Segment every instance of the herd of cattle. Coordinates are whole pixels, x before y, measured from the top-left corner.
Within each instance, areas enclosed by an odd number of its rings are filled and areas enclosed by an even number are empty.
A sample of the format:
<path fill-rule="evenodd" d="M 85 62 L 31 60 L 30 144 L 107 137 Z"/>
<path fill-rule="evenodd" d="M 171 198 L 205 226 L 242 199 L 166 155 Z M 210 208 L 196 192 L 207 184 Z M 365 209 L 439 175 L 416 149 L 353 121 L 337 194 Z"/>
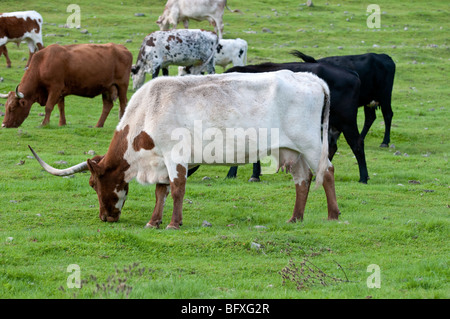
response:
<path fill-rule="evenodd" d="M 390 129 L 392 118 L 391 98 L 396 64 L 388 55 L 371 53 L 359 55 L 329 57 L 317 60 L 298 51 L 291 52 L 294 57 L 305 62 L 247 64 L 247 41 L 240 39 L 223 39 L 223 15 L 227 0 L 169 0 L 157 22 L 161 30 L 151 33 L 144 38 L 134 66 L 132 55 L 125 46 L 117 44 L 98 44 L 50 45 L 44 48 L 42 40 L 42 16 L 35 11 L 0 13 L 0 53 L 5 55 L 8 68 L 11 64 L 6 47 L 7 42 L 27 42 L 30 54 L 25 73 L 15 90 L 0 96 L 7 99 L 2 127 L 19 127 L 27 117 L 34 102 L 46 107 L 42 125 L 48 125 L 53 108 L 57 103 L 60 112 L 59 125 L 65 125 L 64 97 L 68 95 L 92 97 L 102 94 L 103 110 L 96 127 L 102 127 L 116 99 L 120 101 L 119 122 L 106 155 L 95 157 L 73 167 L 61 170 L 49 166 L 30 148 L 35 157 L 46 171 L 56 176 L 64 176 L 87 170 L 91 172 L 90 184 L 96 191 L 99 199 L 100 217 L 102 221 L 117 221 L 127 196 L 129 182 L 135 178 L 141 184 L 156 184 L 156 204 L 148 227 L 160 227 L 165 199 L 170 191 L 174 202 L 172 220 L 167 227 L 178 229 L 182 222 L 182 208 L 186 179 L 201 165 L 225 164 L 231 167 L 227 177 L 236 177 L 237 166 L 236 153 L 229 155 L 229 149 L 223 149 L 223 161 L 211 162 L 195 157 L 173 157 L 173 149 L 178 147 L 172 133 L 179 128 L 186 129 L 191 138 L 198 134 L 195 124 L 201 122 L 203 132 L 213 129 L 223 132 L 230 128 L 279 130 L 277 136 L 269 136 L 270 143 L 259 143 L 256 151 L 258 161 L 263 154 L 278 154 L 278 167 L 291 173 L 295 183 L 296 197 L 293 215 L 289 221 L 302 220 L 310 186 L 314 171 L 317 185 L 323 185 L 327 199 L 329 219 L 337 219 L 340 214 L 336 199 L 332 161 L 337 149 L 337 140 L 342 132 L 356 158 L 362 183 L 367 183 L 369 177 L 364 152 L 364 139 L 376 116 L 376 108 L 381 107 L 385 125 L 385 134 L 381 146 L 386 148 L 390 141 Z M 207 20 L 215 27 L 216 33 L 197 29 L 187 29 L 189 19 Z M 360 106 L 364 107 L 365 119 L 361 134 L 357 126 L 357 111 Z M 168 65 L 178 65 L 178 75 L 156 78 L 160 70 L 168 76 Z M 190 138 L 186 138 L 180 146 L 192 155 L 195 151 Z M 260 162 L 255 160 L 251 181 L 258 180 L 261 172 Z M 128 102 L 127 95 L 130 75 L 136 91 Z M 215 74 L 215 66 L 220 65 L 225 69 L 230 62 L 234 66 L 221 74 Z M 246 164 L 252 154 L 245 148 Z M 145 83 L 145 73 L 151 74 L 152 80 Z M 174 29 L 182 21 L 186 29 Z M 223 133 L 223 146 L 228 141 Z M 209 146 L 203 140 L 201 147 Z"/>

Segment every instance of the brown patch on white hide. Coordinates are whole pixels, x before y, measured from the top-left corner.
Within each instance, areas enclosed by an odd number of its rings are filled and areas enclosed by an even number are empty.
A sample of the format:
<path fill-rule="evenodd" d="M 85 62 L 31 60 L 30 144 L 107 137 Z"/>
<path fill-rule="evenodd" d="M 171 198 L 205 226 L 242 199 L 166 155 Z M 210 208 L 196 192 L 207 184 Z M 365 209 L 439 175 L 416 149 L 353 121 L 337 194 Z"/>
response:
<path fill-rule="evenodd" d="M 147 150 L 151 150 L 155 147 L 154 142 L 152 138 L 144 131 L 143 130 L 140 134 L 135 137 L 132 144 L 134 151 L 138 152 L 142 149 Z"/>

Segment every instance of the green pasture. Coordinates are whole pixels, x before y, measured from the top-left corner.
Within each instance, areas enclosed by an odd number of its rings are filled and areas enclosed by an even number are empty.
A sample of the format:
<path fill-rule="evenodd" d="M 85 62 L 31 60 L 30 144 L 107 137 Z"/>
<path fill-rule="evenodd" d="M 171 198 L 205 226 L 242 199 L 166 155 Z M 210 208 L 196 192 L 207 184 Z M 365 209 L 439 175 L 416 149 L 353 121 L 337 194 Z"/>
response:
<path fill-rule="evenodd" d="M 143 186 L 133 181 L 119 223 L 104 223 L 99 220 L 97 195 L 88 185 L 89 173 L 68 178 L 58 178 L 45 173 L 31 156 L 29 144 L 50 164 L 62 168 L 84 161 L 94 154 L 105 154 L 118 121 L 118 100 L 102 129 L 93 128 L 101 114 L 101 97 L 90 99 L 73 96 L 66 98 L 67 127 L 59 127 L 57 106 L 52 114 L 50 125 L 41 127 L 44 109 L 35 103 L 26 121 L 18 129 L 0 129 L 0 298 L 177 298 L 184 299 L 265 298 L 276 299 L 335 298 L 376 299 L 449 298 L 449 197 L 450 193 L 449 150 L 449 78 L 450 66 L 448 3 L 440 1 L 376 1 L 381 11 L 379 28 L 369 28 L 367 6 L 374 1 L 314 0 L 312 8 L 299 1 L 283 0 L 247 1 L 228 0 L 230 9 L 240 9 L 242 14 L 224 11 L 225 38 L 243 38 L 249 43 L 248 63 L 296 61 L 288 52 L 295 49 L 317 58 L 334 55 L 384 53 L 392 57 L 397 67 L 392 101 L 394 114 L 390 148 L 379 148 L 385 130 L 381 110 L 364 142 L 370 179 L 367 185 L 358 183 L 358 168 L 352 152 L 342 137 L 334 160 L 337 198 L 342 213 L 338 221 L 327 221 L 324 189 L 311 189 L 303 223 L 287 224 L 294 206 L 295 188 L 290 175 L 283 173 L 262 176 L 262 183 L 249 183 L 252 165 L 240 167 L 236 180 L 224 179 L 229 168 L 203 166 L 188 179 L 183 212 L 183 225 L 179 231 L 166 230 L 173 205 L 169 196 L 161 229 L 144 229 L 153 211 L 155 186 Z M 144 36 L 158 28 L 155 22 L 163 10 L 166 0 L 50 1 L 0 0 L 0 12 L 35 9 L 44 17 L 44 44 L 101 43 L 113 42 L 123 44 L 132 52 L 134 62 Z M 0 94 L 13 90 L 21 80 L 28 55 L 27 45 L 7 44 L 13 68 L 7 70 L 5 58 L 0 56 Z M 65 10 L 70 3 L 79 4 L 81 11 L 81 28 L 64 28 L 71 13 Z M 82 287 L 70 288 L 74 274 L 69 265 L 78 265 Z M 190 28 L 212 29 L 207 22 L 191 21 Z M 357 121 L 361 128 L 364 118 L 362 108 Z M 1 121 L 6 100 L 0 100 Z M 379 288 L 373 286 L 379 273 Z M 134 93 L 130 82 L 128 98 Z M 176 66 L 169 73 L 176 75 Z M 379 271 L 370 270 L 377 264 Z"/>

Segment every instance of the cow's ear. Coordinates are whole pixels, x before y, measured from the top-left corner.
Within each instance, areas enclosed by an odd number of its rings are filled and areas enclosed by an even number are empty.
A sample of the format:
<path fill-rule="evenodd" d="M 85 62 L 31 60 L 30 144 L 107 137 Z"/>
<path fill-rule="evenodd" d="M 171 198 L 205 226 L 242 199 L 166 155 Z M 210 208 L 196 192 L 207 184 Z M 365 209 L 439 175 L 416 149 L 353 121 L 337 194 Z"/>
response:
<path fill-rule="evenodd" d="M 98 176 L 102 176 L 105 172 L 105 170 L 103 166 L 99 165 L 99 161 L 96 156 L 95 158 L 91 159 L 88 159 L 87 162 L 88 167 L 92 174 L 94 174 Z"/>

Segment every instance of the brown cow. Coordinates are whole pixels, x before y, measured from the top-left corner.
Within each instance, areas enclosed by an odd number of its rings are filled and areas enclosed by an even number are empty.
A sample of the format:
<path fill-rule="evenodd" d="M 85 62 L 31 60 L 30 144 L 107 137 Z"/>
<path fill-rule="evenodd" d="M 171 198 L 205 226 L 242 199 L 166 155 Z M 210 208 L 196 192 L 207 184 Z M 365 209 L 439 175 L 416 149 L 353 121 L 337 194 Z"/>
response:
<path fill-rule="evenodd" d="M 127 103 L 127 91 L 129 82 L 132 60 L 132 54 L 122 45 L 111 43 L 107 44 L 79 44 L 62 46 L 57 44 L 51 45 L 36 53 L 15 92 L 9 92 L 5 107 L 6 111 L 2 127 L 19 127 L 29 114 L 32 104 L 36 102 L 45 107 L 45 117 L 42 123 L 43 127 L 49 123 L 51 113 L 56 103 L 60 113 L 59 126 L 66 125 L 64 109 L 64 96 L 73 95 L 92 98 L 101 94 L 103 99 L 103 110 L 96 127 L 102 127 L 113 105 L 113 101 L 118 97 L 120 102 L 120 109 L 119 116 L 122 117 Z"/>
<path fill-rule="evenodd" d="M 18 46 L 21 41 L 26 41 L 29 48 L 30 55 L 26 67 L 28 67 L 34 53 L 38 50 L 43 49 L 42 30 L 43 18 L 37 11 L 19 11 L 21 12 L 0 13 L 0 56 L 4 54 L 7 61 L 7 68 L 11 67 L 11 62 L 8 56 L 8 52 L 5 44 L 9 42 L 15 42 Z"/>

